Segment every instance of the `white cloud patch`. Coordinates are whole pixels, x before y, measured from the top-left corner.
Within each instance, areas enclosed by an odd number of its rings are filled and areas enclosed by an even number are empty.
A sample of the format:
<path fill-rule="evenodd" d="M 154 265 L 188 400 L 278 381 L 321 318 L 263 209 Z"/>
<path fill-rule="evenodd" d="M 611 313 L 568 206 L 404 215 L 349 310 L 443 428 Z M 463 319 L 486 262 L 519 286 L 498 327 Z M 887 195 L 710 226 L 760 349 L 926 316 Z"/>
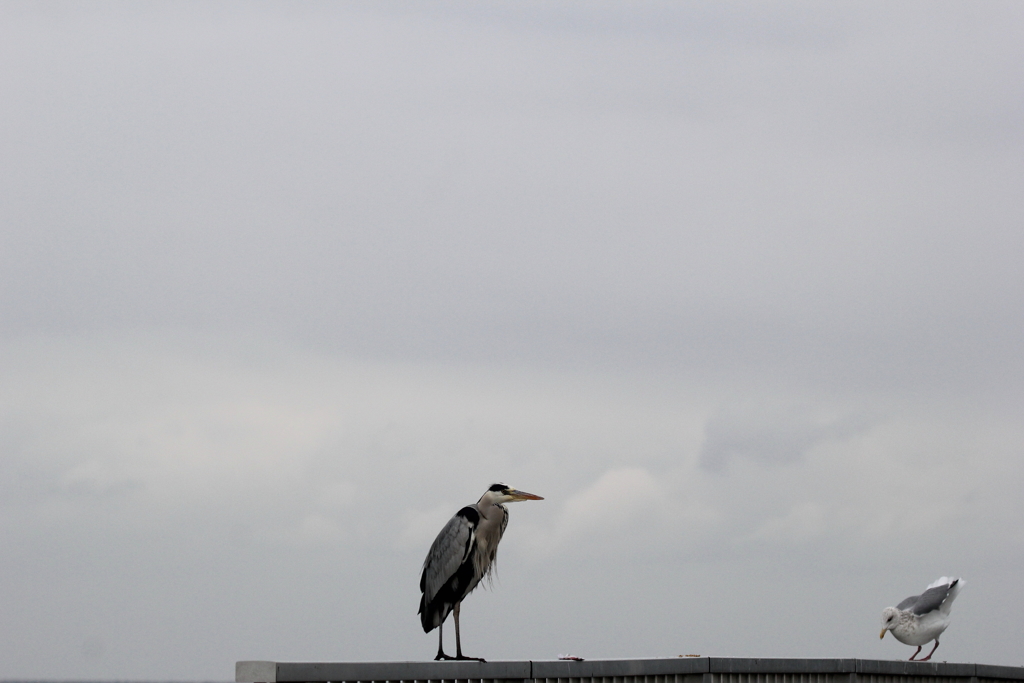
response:
<path fill-rule="evenodd" d="M 700 464 L 710 471 L 721 471 L 735 458 L 748 458 L 774 464 L 787 464 L 802 460 L 810 449 L 824 442 L 847 439 L 869 428 L 870 422 L 863 416 L 833 416 L 817 411 L 781 403 L 779 398 L 773 398 L 773 403 L 732 405 L 720 410 L 709 418 L 705 426 L 705 438 L 700 455 Z"/>
<path fill-rule="evenodd" d="M 758 539 L 773 542 L 804 541 L 820 538 L 827 531 L 827 525 L 823 511 L 819 505 L 811 502 L 806 502 L 795 505 L 783 516 L 770 518 L 757 526 L 753 536 Z"/>
<path fill-rule="evenodd" d="M 607 471 L 589 487 L 571 497 L 564 504 L 554 533 L 560 537 L 592 533 L 596 530 L 620 530 L 627 526 L 649 523 L 651 519 L 662 515 L 666 506 L 664 487 L 644 468 L 620 468 Z"/>

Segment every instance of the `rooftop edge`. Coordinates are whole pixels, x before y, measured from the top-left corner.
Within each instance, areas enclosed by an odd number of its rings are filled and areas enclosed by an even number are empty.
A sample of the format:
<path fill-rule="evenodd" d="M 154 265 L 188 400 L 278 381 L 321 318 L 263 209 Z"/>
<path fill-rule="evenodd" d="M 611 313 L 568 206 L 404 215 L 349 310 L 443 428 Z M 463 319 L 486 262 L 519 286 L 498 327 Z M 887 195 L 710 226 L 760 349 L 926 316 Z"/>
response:
<path fill-rule="evenodd" d="M 486 679 L 490 680 L 651 676 L 656 675 L 742 674 L 802 674 L 847 675 L 854 674 L 916 677 L 931 676 L 1024 681 L 1024 667 L 948 662 L 925 662 L 893 660 L 772 658 L 681 657 L 674 658 L 648 659 L 489 661 L 307 662 L 236 661 L 235 683 L 339 683 L 353 681 L 409 681 Z"/>

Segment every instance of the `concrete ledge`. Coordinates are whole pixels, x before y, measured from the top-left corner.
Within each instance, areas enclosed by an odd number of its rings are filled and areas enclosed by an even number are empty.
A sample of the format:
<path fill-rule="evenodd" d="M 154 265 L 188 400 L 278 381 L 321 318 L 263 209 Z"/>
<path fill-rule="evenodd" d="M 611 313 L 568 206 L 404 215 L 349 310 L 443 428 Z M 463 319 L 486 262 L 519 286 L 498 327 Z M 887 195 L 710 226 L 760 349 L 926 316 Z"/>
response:
<path fill-rule="evenodd" d="M 612 677 L 689 674 L 701 674 L 709 672 L 708 658 L 693 658 L 681 657 L 666 659 L 603 660 L 571 661 L 567 660 L 541 661 L 532 662 L 532 672 L 531 679 L 563 678 Z"/>
<path fill-rule="evenodd" d="M 863 674 L 918 676 L 970 677 L 976 675 L 976 664 L 936 662 L 932 661 L 925 662 L 886 660 L 857 660 L 861 663 L 857 673 Z M 1024 667 L 1019 671 L 1024 675 Z"/>
<path fill-rule="evenodd" d="M 852 659 L 799 659 L 777 658 L 729 658 L 709 657 L 709 673 L 742 674 L 783 674 L 788 673 L 845 674 L 858 672 L 857 665 L 860 660 Z"/>
<path fill-rule="evenodd" d="M 1008 680 L 1020 680 L 1024 667 L 1016 667 L 992 665 L 976 664 L 976 676 L 980 678 L 1005 679 Z"/>
<path fill-rule="evenodd" d="M 893 660 L 679 657 L 677 658 L 569 661 L 401 662 L 286 663 L 263 661 L 240 661 L 236 663 L 236 683 L 335 683 L 389 681 L 504 681 L 511 680 L 615 678 L 622 679 L 647 676 L 690 675 L 711 675 L 702 683 L 715 683 L 720 675 L 723 681 L 734 675 L 798 675 L 841 676 L 848 681 L 851 674 L 891 676 L 912 678 L 935 677 L 964 679 L 964 683 L 978 683 L 976 679 L 993 679 L 1024 682 L 1024 667 L 1015 667 L 962 663 L 897 661 Z"/>
<path fill-rule="evenodd" d="M 259 681 L 271 683 L 277 680 L 277 663 L 269 661 L 236 661 L 235 680 L 251 682 Z"/>

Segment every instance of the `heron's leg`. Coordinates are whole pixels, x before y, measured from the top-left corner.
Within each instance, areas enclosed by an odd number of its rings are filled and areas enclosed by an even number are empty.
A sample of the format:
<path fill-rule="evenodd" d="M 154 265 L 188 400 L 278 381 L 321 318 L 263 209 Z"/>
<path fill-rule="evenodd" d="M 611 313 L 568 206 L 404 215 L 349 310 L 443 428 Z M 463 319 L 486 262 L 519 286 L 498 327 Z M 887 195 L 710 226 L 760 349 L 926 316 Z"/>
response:
<path fill-rule="evenodd" d="M 922 647 L 923 646 L 918 646 L 916 651 L 915 652 L 909 659 L 909 661 L 915 661 L 915 658 L 920 651 Z"/>
<path fill-rule="evenodd" d="M 443 652 L 443 621 L 438 627 L 439 635 L 439 645 L 437 654 L 435 657 L 435 661 L 452 659 L 453 658 Z"/>
<path fill-rule="evenodd" d="M 456 657 L 458 659 L 463 659 L 463 655 L 461 650 L 460 627 L 460 613 L 461 601 L 455 604 L 454 609 L 454 618 L 456 638 L 456 646 L 457 650 Z"/>
<path fill-rule="evenodd" d="M 936 638 L 934 647 L 932 649 L 928 654 L 927 656 L 917 661 L 928 661 L 939 645 L 939 640 Z"/>
<path fill-rule="evenodd" d="M 456 639 L 457 653 L 455 659 L 460 660 L 473 660 L 482 662 L 486 660 L 481 658 L 469 657 L 464 656 L 461 651 L 460 628 L 460 622 L 459 620 L 461 601 L 455 604 L 455 606 L 453 611 L 454 615 L 456 634 Z"/>

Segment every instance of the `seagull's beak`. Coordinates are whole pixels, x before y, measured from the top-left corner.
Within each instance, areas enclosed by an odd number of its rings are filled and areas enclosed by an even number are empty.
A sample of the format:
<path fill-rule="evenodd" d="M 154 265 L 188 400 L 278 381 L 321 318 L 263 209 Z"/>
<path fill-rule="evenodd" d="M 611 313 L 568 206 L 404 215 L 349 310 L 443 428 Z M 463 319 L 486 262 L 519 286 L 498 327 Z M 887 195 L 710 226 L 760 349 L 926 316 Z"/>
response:
<path fill-rule="evenodd" d="M 509 489 L 507 493 L 511 498 L 510 502 L 514 502 L 526 500 L 543 500 L 543 498 L 534 494 L 529 493 L 513 489 Z"/>
<path fill-rule="evenodd" d="M 880 635 L 880 639 L 884 638 L 885 633 L 886 635 L 887 629 L 882 629 Z"/>

